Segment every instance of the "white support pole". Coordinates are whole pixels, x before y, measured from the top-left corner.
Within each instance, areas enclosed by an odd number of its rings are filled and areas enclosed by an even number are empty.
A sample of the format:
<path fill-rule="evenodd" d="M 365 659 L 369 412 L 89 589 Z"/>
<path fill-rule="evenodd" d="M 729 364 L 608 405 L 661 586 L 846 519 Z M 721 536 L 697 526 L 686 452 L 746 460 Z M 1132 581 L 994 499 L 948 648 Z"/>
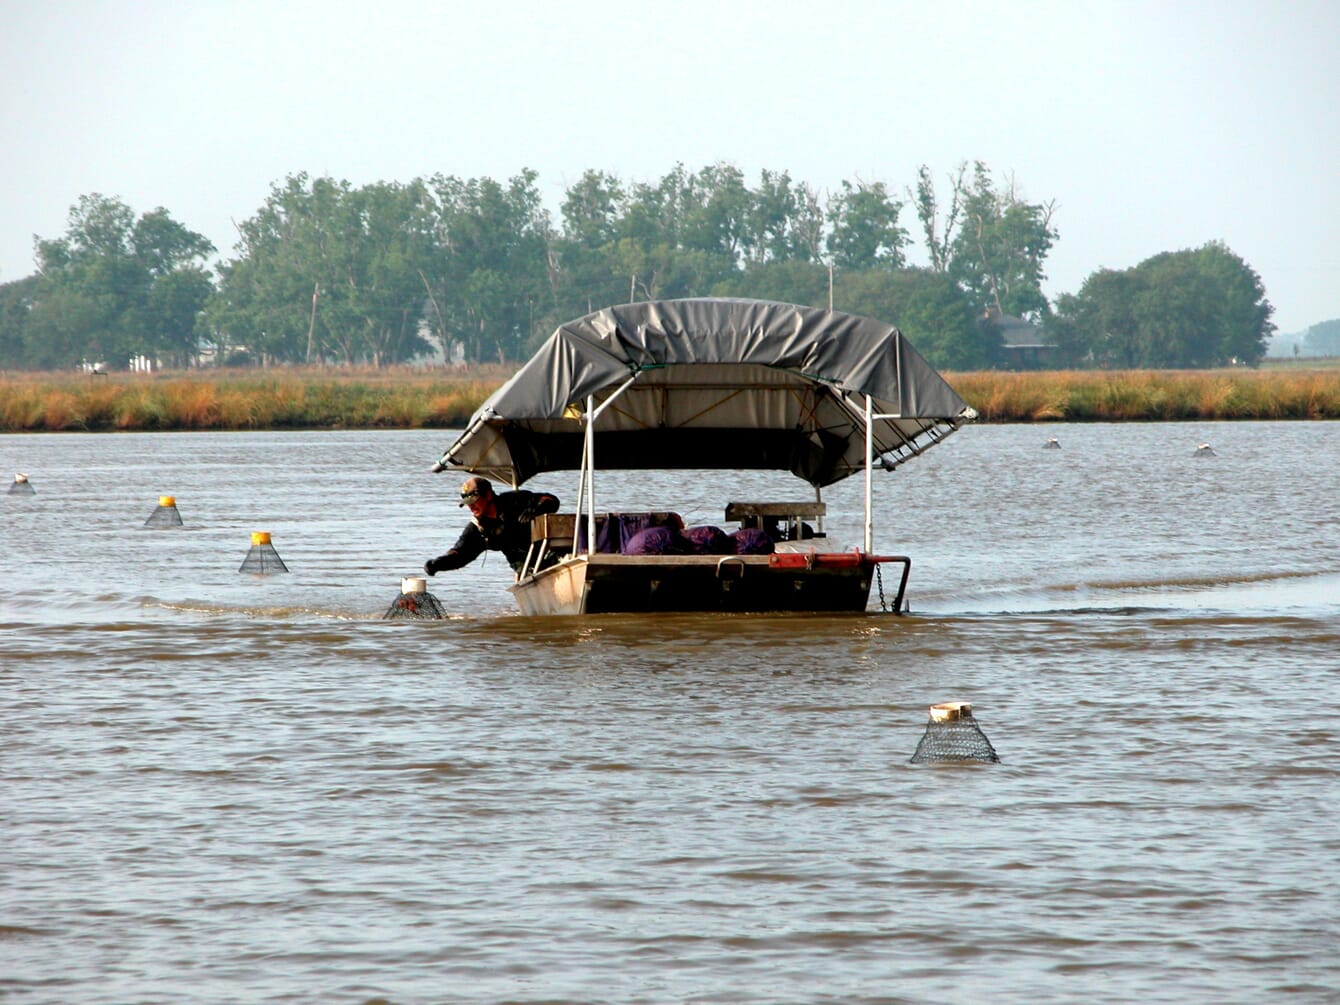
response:
<path fill-rule="evenodd" d="M 583 513 L 587 471 L 587 442 L 585 434 L 585 427 L 583 427 L 583 447 L 576 497 L 574 525 L 573 555 L 578 554 L 576 529 L 581 526 Z"/>
<path fill-rule="evenodd" d="M 587 470 L 586 481 L 588 494 L 587 499 L 587 554 L 593 554 L 595 550 L 595 511 L 594 478 L 595 467 L 594 452 L 594 427 L 595 417 L 594 394 L 587 396 L 585 443 Z"/>
<path fill-rule="evenodd" d="M 585 416 L 584 466 L 584 475 L 587 492 L 587 519 L 588 523 L 587 544 L 587 554 L 595 553 L 595 506 L 594 487 L 595 471 L 594 448 L 594 424 L 599 415 L 615 401 L 629 387 L 637 380 L 637 374 L 633 374 L 620 385 L 602 404 L 599 409 L 595 409 L 594 394 L 588 394 Z M 580 518 L 580 498 L 579 500 L 578 518 Z M 579 496 L 581 490 L 579 483 Z"/>
<path fill-rule="evenodd" d="M 865 490 L 864 531 L 864 551 L 870 554 L 873 550 L 872 489 L 873 449 L 873 412 L 871 395 L 865 394 Z"/>

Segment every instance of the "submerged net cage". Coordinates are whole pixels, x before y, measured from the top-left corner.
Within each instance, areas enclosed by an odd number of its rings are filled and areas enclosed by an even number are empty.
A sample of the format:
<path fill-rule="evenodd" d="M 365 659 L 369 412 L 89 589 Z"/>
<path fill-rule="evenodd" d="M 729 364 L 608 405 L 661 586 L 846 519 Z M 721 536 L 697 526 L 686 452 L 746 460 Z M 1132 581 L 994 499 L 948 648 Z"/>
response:
<path fill-rule="evenodd" d="M 268 532 L 253 532 L 251 536 L 252 544 L 238 572 L 258 574 L 287 573 L 289 570 L 273 546 Z"/>
<path fill-rule="evenodd" d="M 174 496 L 161 496 L 158 507 L 149 515 L 143 526 L 147 528 L 178 527 L 182 526 L 183 522 L 175 503 Z"/>
<path fill-rule="evenodd" d="M 973 717 L 971 704 L 966 702 L 950 702 L 929 707 L 930 716 L 924 733 L 911 759 L 911 763 L 999 762 L 999 756 Z"/>
<path fill-rule="evenodd" d="M 13 481 L 9 487 L 7 494 L 20 495 L 30 495 L 35 494 L 35 490 L 29 481 L 27 475 L 22 473 L 17 473 Z"/>
<path fill-rule="evenodd" d="M 423 578 L 411 577 L 402 580 L 401 593 L 391 604 L 383 616 L 383 620 L 439 620 L 446 618 L 446 613 L 438 599 L 426 590 L 426 582 Z"/>

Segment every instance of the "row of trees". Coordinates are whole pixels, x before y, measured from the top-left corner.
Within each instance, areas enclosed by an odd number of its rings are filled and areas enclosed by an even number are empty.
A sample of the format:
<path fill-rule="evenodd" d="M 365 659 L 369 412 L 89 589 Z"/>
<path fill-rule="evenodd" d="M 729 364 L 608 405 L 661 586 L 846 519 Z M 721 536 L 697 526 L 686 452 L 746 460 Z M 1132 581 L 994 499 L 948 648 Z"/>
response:
<path fill-rule="evenodd" d="M 51 370 L 87 359 L 111 359 L 122 363 L 136 355 L 188 360 L 198 353 L 200 314 L 215 285 L 201 262 L 216 249 L 206 238 L 185 228 L 161 208 L 137 217 L 120 201 L 95 195 L 83 197 L 70 213 L 66 237 L 36 242 L 39 274 L 0 288 L 0 365 Z"/>
<path fill-rule="evenodd" d="M 38 274 L 0 288 L 0 367 L 53 368 L 95 359 L 115 364 L 140 354 L 189 365 L 206 346 L 223 358 L 284 362 L 395 363 L 432 353 L 473 361 L 516 361 L 560 322 L 614 302 L 704 295 L 756 297 L 838 307 L 896 322 L 935 365 L 952 369 L 999 367 L 1008 360 L 993 319 L 1020 315 L 1050 331 L 1058 363 L 1145 366 L 1207 365 L 1262 356 L 1272 313 L 1257 276 L 1221 244 L 1157 257 L 1125 273 L 1097 273 L 1053 309 L 1042 291 L 1045 261 L 1057 238 L 1053 203 L 1028 202 L 1011 179 L 999 180 L 979 161 L 949 175 L 941 192 L 926 166 L 900 195 L 881 182 L 847 181 L 829 194 L 766 169 L 752 188 L 738 168 L 720 163 L 692 173 L 680 165 L 655 182 L 627 183 L 606 172 L 589 170 L 563 194 L 557 223 L 542 204 L 535 173 L 527 170 L 506 182 L 443 176 L 362 186 L 298 173 L 273 186 L 261 209 L 239 225 L 233 256 L 207 268 L 213 245 L 157 209 L 139 217 L 119 200 L 90 194 L 73 207 L 64 237 L 36 242 Z M 913 240 L 901 217 L 910 204 L 929 262 L 921 268 L 908 264 Z"/>

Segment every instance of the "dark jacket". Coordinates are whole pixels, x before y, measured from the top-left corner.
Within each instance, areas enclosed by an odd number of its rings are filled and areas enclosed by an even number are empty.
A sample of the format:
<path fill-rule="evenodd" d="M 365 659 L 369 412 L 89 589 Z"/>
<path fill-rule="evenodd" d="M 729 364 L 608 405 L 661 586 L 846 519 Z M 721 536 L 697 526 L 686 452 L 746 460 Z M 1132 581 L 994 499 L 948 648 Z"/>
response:
<path fill-rule="evenodd" d="M 501 551 L 514 571 L 519 570 L 531 545 L 530 521 L 536 516 L 558 511 L 559 499 L 553 494 L 516 490 L 494 494 L 493 501 L 497 516 L 474 517 L 447 553 L 428 562 L 424 569 L 430 574 L 457 569 L 473 561 L 486 550 Z"/>

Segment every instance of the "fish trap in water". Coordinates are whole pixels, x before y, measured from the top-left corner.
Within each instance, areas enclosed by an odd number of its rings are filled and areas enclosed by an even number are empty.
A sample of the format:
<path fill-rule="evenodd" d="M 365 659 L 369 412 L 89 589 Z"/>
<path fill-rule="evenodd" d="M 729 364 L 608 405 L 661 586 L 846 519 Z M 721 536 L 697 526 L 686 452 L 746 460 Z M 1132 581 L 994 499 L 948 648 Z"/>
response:
<path fill-rule="evenodd" d="M 143 526 L 147 528 L 176 527 L 182 526 L 183 522 L 175 503 L 175 498 L 171 496 L 160 496 L 158 507 L 149 515 Z"/>
<path fill-rule="evenodd" d="M 35 494 L 35 489 L 29 481 L 27 475 L 23 473 L 16 473 L 14 480 L 9 487 L 7 494 L 20 495 L 30 495 Z"/>
<path fill-rule="evenodd" d="M 911 763 L 999 762 L 999 757 L 973 716 L 971 703 L 966 702 L 947 702 L 929 707 L 930 716 L 924 733 L 911 759 Z"/>
<path fill-rule="evenodd" d="M 438 599 L 426 590 L 426 580 L 420 577 L 403 578 L 401 584 L 401 594 L 393 601 L 383 617 L 384 620 L 439 620 L 446 618 L 446 613 Z"/>
<path fill-rule="evenodd" d="M 269 532 L 252 532 L 251 537 L 251 547 L 238 572 L 259 574 L 286 573 L 290 571 L 271 543 L 271 536 Z"/>

